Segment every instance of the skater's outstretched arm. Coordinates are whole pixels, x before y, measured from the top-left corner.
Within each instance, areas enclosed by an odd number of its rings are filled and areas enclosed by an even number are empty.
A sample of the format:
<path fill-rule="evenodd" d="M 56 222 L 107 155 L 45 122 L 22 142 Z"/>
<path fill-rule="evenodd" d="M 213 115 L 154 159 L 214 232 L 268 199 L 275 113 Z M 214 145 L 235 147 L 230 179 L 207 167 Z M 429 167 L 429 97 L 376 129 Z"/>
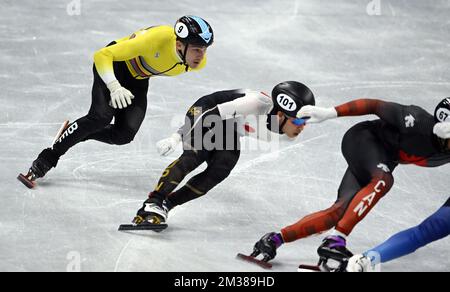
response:
<path fill-rule="evenodd" d="M 419 225 L 394 235 L 386 241 L 378 246 L 364 253 L 369 256 L 372 251 L 380 255 L 380 259 L 382 263 L 390 261 L 404 256 L 410 254 L 432 242 L 436 241 L 448 236 L 450 233 L 450 202 L 445 205 Z"/>
<path fill-rule="evenodd" d="M 378 246 L 369 250 L 363 254 L 352 256 L 346 269 L 351 272 L 365 272 L 374 270 L 374 266 L 380 263 L 388 262 L 413 253 L 417 250 L 433 242 L 446 237 L 450 235 L 450 197 L 446 204 L 435 213 L 425 220 L 418 226 L 405 230 L 394 235 Z"/>
<path fill-rule="evenodd" d="M 431 115 L 421 108 L 416 106 L 407 106 L 392 102 L 388 102 L 377 99 L 357 99 L 333 108 L 323 108 L 312 106 L 306 106 L 301 109 L 298 114 L 298 118 L 312 117 L 307 123 L 316 123 L 339 117 L 371 115 L 376 115 L 382 120 L 398 129 L 401 133 L 413 132 L 419 134 L 428 134 L 432 133 L 435 122 Z"/>

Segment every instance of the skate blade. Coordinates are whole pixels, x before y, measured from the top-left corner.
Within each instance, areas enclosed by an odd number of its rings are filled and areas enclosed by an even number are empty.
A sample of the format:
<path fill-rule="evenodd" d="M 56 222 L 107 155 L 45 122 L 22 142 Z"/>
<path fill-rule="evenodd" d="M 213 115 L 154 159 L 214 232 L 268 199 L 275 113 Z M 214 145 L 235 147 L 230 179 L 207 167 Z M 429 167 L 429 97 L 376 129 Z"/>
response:
<path fill-rule="evenodd" d="M 331 259 L 321 258 L 319 261 L 317 265 L 308 265 L 300 264 L 297 271 L 300 272 L 321 272 L 330 273 L 341 272 L 342 270 L 342 263 L 335 262 L 335 261 Z M 331 260 L 332 260 L 333 265 L 331 266 L 328 264 L 330 259 Z"/>
<path fill-rule="evenodd" d="M 323 272 L 321 268 L 317 265 L 306 265 L 300 264 L 297 270 L 299 272 Z"/>
<path fill-rule="evenodd" d="M 17 178 L 18 180 L 24 184 L 24 185 L 30 189 L 33 189 L 36 185 L 36 183 L 28 179 L 25 175 L 21 174 L 19 174 L 19 176 Z"/>
<path fill-rule="evenodd" d="M 52 145 L 54 145 L 56 142 L 61 136 L 67 128 L 69 124 L 69 121 L 67 120 L 65 121 L 64 121 L 59 130 L 53 141 Z"/>
<path fill-rule="evenodd" d="M 166 229 L 169 226 L 166 224 L 155 224 L 147 223 L 143 223 L 138 225 L 130 224 L 126 224 L 120 225 L 118 230 L 121 231 L 147 231 L 147 230 L 156 232 L 160 232 Z"/>
<path fill-rule="evenodd" d="M 238 253 L 237 256 L 238 259 L 251 263 L 255 264 L 264 269 L 270 269 L 272 268 L 272 264 L 269 263 L 261 260 L 259 260 L 254 257 Z"/>

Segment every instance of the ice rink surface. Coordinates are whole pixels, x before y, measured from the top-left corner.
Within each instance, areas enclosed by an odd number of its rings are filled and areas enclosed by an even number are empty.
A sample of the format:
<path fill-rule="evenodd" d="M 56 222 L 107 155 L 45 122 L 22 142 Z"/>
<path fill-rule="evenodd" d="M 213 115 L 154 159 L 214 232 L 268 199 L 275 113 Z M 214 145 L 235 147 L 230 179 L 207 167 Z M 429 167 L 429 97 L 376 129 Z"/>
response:
<path fill-rule="evenodd" d="M 366 12 L 370 0 L 226 1 L 159 1 L 139 0 L 127 1 L 81 0 L 80 15 L 70 16 L 67 11 L 68 0 L 21 1 L 1 0 L 0 5 L 0 145 L 1 184 L 0 225 L 0 271 L 65 271 L 79 268 L 83 271 L 261 271 L 257 267 L 235 260 L 235 253 L 250 252 L 254 243 L 266 232 L 276 231 L 310 213 L 330 206 L 334 201 L 346 164 L 340 152 L 341 139 L 348 128 L 360 121 L 374 117 L 340 119 L 307 128 L 297 141 L 282 141 L 280 149 L 272 153 L 248 151 L 242 154 L 240 163 L 229 178 L 206 196 L 176 209 L 169 216 L 169 228 L 163 233 L 118 233 L 117 226 L 131 220 L 164 169 L 181 151 L 167 158 L 158 157 L 154 143 L 176 131 L 177 120 L 198 97 L 223 89 L 248 88 L 270 92 L 274 85 L 285 80 L 300 80 L 312 88 L 320 106 L 333 106 L 358 97 L 372 97 L 421 106 L 430 111 L 444 97 L 450 96 L 449 68 L 450 58 L 450 0 L 381 0 L 372 17 Z M 150 81 L 149 102 L 146 119 L 134 142 L 120 147 L 87 141 L 71 149 L 35 190 L 28 190 L 16 180 L 17 174 L 26 170 L 41 150 L 49 145 L 61 122 L 66 119 L 74 120 L 86 114 L 89 107 L 94 52 L 111 41 L 128 35 L 141 28 L 159 24 L 173 24 L 177 18 L 186 14 L 199 15 L 208 20 L 215 30 L 215 42 L 208 52 L 209 63 L 203 71 L 174 78 L 155 78 Z M 383 241 L 394 233 L 418 224 L 441 206 L 449 196 L 449 166 L 433 169 L 402 165 L 395 171 L 396 184 L 392 190 L 354 231 L 349 241 L 350 250 L 361 252 Z M 383 266 L 384 271 L 450 271 L 450 242 L 448 238 L 430 245 L 414 254 Z M 299 263 L 315 263 L 316 250 L 323 236 L 317 236 L 283 246 L 273 263 L 275 271 L 295 271 Z"/>

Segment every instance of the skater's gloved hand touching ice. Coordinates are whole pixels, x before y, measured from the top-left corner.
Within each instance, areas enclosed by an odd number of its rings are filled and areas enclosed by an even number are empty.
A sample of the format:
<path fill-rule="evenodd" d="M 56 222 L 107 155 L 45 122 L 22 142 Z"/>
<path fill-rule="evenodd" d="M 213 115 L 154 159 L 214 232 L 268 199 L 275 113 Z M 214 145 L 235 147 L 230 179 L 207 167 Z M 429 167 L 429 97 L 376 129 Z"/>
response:
<path fill-rule="evenodd" d="M 309 105 L 301 108 L 301 110 L 297 113 L 297 117 L 302 119 L 311 118 L 307 121 L 308 125 L 310 123 L 320 123 L 326 120 L 331 119 L 337 118 L 338 116 L 337 112 L 335 108 L 323 108 L 315 106 L 311 106 Z"/>
<path fill-rule="evenodd" d="M 107 84 L 107 86 L 110 91 L 111 99 L 111 103 L 110 105 L 115 109 L 120 108 L 118 109 L 122 109 L 128 107 L 132 102 L 133 97 L 134 99 L 134 95 L 128 90 L 120 85 L 120 83 L 116 80 L 113 81 Z"/>
<path fill-rule="evenodd" d="M 167 156 L 174 152 L 179 143 L 183 140 L 180 134 L 176 133 L 170 137 L 166 139 L 160 140 L 162 141 L 157 142 L 157 147 L 158 153 L 162 156 Z"/>
<path fill-rule="evenodd" d="M 442 123 L 437 123 L 434 127 L 433 131 L 435 135 L 442 139 L 450 139 L 450 122 L 440 122 Z"/>

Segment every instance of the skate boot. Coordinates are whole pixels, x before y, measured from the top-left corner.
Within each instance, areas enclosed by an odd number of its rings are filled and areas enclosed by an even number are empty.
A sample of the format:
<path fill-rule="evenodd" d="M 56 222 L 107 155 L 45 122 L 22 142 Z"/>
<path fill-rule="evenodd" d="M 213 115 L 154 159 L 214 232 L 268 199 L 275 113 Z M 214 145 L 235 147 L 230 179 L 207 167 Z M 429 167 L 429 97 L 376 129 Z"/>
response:
<path fill-rule="evenodd" d="M 133 224 L 139 225 L 145 222 L 152 224 L 165 224 L 166 220 L 167 220 L 169 208 L 167 206 L 165 200 L 162 200 L 160 195 L 155 193 L 151 193 L 148 199 L 144 203 L 142 208 L 138 210 L 136 217 L 132 221 Z"/>
<path fill-rule="evenodd" d="M 261 261 L 267 262 L 275 258 L 277 248 L 281 246 L 283 242 L 283 241 L 280 235 L 274 232 L 265 234 L 256 244 L 255 244 L 253 252 L 250 257 L 255 257 L 262 253 L 263 256 L 263 260 Z"/>
<path fill-rule="evenodd" d="M 317 251 L 319 255 L 320 259 L 318 266 L 324 271 L 333 272 L 339 272 L 344 271 L 347 265 L 348 259 L 352 257 L 353 253 L 349 251 L 346 247 L 346 241 L 343 237 L 339 236 L 329 236 L 324 239 L 322 244 Z M 337 263 L 337 265 L 332 266 L 327 263 L 330 259 Z"/>
<path fill-rule="evenodd" d="M 30 189 L 35 187 L 36 183 L 36 179 L 44 177 L 47 172 L 53 167 L 55 167 L 59 159 L 59 156 L 55 154 L 51 148 L 47 148 L 42 151 L 39 155 L 37 159 L 33 162 L 31 167 L 26 175 L 20 173 L 17 179 Z M 69 125 L 69 121 L 64 121 L 59 130 L 53 141 L 52 146 L 53 146 L 67 129 Z"/>
<path fill-rule="evenodd" d="M 56 166 L 59 159 L 59 157 L 55 154 L 53 150 L 49 148 L 43 150 L 35 161 L 33 161 L 32 165 L 26 175 L 21 174 L 16 178 L 20 181 L 26 186 L 31 189 L 35 187 L 36 183 L 35 181 L 36 179 L 44 177 L 47 172 L 52 168 Z"/>

